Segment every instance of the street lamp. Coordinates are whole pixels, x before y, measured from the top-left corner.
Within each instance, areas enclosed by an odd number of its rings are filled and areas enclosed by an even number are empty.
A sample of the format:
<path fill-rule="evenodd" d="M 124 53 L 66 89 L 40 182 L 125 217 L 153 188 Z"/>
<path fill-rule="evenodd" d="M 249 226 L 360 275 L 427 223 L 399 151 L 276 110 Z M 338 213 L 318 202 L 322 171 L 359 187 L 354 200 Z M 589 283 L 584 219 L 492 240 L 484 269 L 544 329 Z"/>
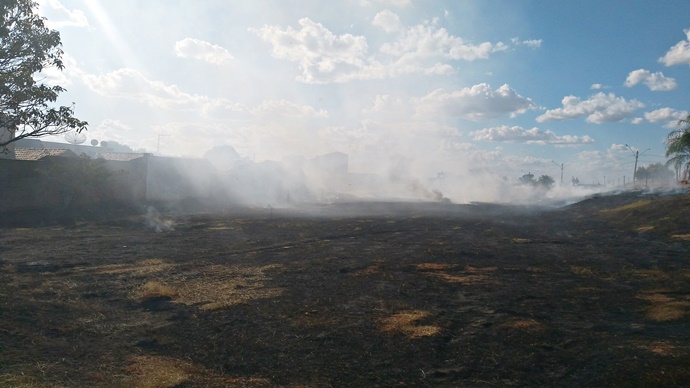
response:
<path fill-rule="evenodd" d="M 552 163 L 557 164 L 555 165 L 560 166 L 561 171 L 560 178 L 560 182 L 562 186 L 563 184 L 563 173 L 564 165 L 562 162 L 560 165 L 554 161 L 552 159 Z"/>

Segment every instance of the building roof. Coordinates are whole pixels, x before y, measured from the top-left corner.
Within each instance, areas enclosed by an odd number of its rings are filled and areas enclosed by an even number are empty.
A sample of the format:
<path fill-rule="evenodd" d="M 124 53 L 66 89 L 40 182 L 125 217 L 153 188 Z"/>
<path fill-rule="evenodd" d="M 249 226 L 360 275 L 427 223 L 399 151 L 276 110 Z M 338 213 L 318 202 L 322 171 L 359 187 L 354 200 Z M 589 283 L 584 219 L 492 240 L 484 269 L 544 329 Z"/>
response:
<path fill-rule="evenodd" d="M 72 151 L 67 149 L 55 149 L 33 148 L 15 148 L 15 159 L 18 160 L 36 161 L 48 156 L 69 157 L 78 157 L 78 155 Z"/>
<path fill-rule="evenodd" d="M 141 153 L 135 153 L 113 152 L 100 152 L 97 157 L 101 159 L 112 161 L 129 161 L 141 158 L 147 154 Z"/>

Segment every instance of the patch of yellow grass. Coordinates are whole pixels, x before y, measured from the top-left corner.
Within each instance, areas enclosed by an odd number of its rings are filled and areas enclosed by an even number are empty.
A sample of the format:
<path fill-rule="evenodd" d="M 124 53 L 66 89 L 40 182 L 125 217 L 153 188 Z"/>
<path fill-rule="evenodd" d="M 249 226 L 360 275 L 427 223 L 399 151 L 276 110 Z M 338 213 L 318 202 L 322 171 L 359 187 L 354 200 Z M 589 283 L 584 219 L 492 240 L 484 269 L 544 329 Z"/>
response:
<path fill-rule="evenodd" d="M 518 244 L 522 244 L 531 242 L 531 240 L 530 239 L 522 238 L 514 238 L 513 237 L 512 242 Z"/>
<path fill-rule="evenodd" d="M 428 271 L 429 275 L 435 276 L 447 282 L 452 283 L 473 284 L 485 282 L 490 282 L 489 277 L 484 273 L 496 271 L 498 267 L 481 267 L 479 268 L 468 266 L 461 273 L 456 275 L 445 272 L 443 270 L 453 269 L 458 265 L 438 263 L 423 263 L 417 265 L 417 270 Z"/>
<path fill-rule="evenodd" d="M 438 326 L 426 325 L 419 326 L 414 323 L 429 316 L 430 312 L 419 310 L 410 310 L 395 314 L 382 320 L 381 323 L 382 324 L 381 331 L 385 333 L 402 333 L 411 339 L 436 335 L 440 332 L 440 328 Z"/>
<path fill-rule="evenodd" d="M 630 210 L 642 208 L 650 204 L 651 200 L 646 199 L 642 199 L 632 203 L 615 208 L 601 210 L 601 213 L 606 214 L 616 213 L 621 212 L 630 211 Z"/>
<path fill-rule="evenodd" d="M 637 298 L 648 301 L 651 305 L 645 308 L 645 317 L 650 320 L 657 322 L 664 322 L 678 320 L 686 316 L 690 311 L 690 297 L 678 298 L 673 298 L 667 295 L 658 293 L 644 293 L 637 296 Z"/>
<path fill-rule="evenodd" d="M 137 276 L 144 276 L 162 272 L 173 268 L 176 264 L 170 264 L 159 258 L 154 258 L 152 259 L 146 259 L 132 264 L 128 263 L 122 264 L 111 264 L 99 266 L 92 268 L 83 268 L 82 271 L 92 271 L 96 273 L 107 274 L 129 274 Z"/>
<path fill-rule="evenodd" d="M 194 275 L 188 277 L 177 275 L 177 277 L 168 276 L 164 273 L 157 276 L 158 280 L 147 282 L 134 292 L 134 298 L 138 300 L 156 297 L 169 297 L 175 303 L 198 306 L 201 310 L 215 310 L 232 305 L 243 303 L 253 300 L 280 296 L 284 290 L 277 288 L 267 288 L 263 286 L 268 279 L 265 272 L 269 270 L 282 267 L 278 265 L 271 265 L 260 267 L 249 267 L 214 265 L 200 266 Z"/>
<path fill-rule="evenodd" d="M 673 239 L 678 239 L 683 240 L 690 241 L 690 234 L 675 234 L 670 237 Z"/>
<path fill-rule="evenodd" d="M 415 266 L 419 270 L 444 270 L 454 268 L 458 266 L 454 264 L 436 263 L 422 263 Z"/>
<path fill-rule="evenodd" d="M 651 343 L 643 343 L 636 346 L 639 348 L 661 356 L 672 356 L 676 350 L 676 346 L 668 341 L 660 340 L 656 341 L 652 341 Z"/>
<path fill-rule="evenodd" d="M 499 327 L 509 329 L 514 329 L 526 331 L 540 331 L 545 329 L 545 325 L 542 323 L 534 319 L 526 319 L 514 318 L 516 319 L 511 319 L 506 322 L 502 323 Z"/>
<path fill-rule="evenodd" d="M 140 355 L 130 357 L 128 366 L 124 368 L 124 372 L 129 375 L 124 382 L 130 386 L 140 388 L 154 388 L 173 387 L 189 381 L 190 374 L 201 368 L 188 362 L 172 358 L 160 356 Z"/>
<path fill-rule="evenodd" d="M 180 295 L 177 290 L 160 282 L 156 281 L 149 281 L 142 285 L 137 292 L 137 299 L 144 299 L 162 297 L 168 297 L 172 299 L 176 298 Z"/>
<path fill-rule="evenodd" d="M 647 226 L 642 226 L 635 228 L 635 231 L 639 232 L 637 233 L 642 233 L 650 231 L 654 229 L 656 227 L 649 225 Z"/>

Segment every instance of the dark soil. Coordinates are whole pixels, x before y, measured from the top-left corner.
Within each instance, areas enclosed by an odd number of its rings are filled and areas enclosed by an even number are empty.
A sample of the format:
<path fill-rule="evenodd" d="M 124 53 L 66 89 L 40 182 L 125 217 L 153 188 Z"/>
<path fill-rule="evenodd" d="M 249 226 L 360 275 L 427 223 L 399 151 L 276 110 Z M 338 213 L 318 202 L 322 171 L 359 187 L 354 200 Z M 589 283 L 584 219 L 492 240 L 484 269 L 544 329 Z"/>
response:
<path fill-rule="evenodd" d="M 64 226 L 1 229 L 0 242 L 0 386 L 36 387 L 53 386 L 191 387 L 260 386 L 690 386 L 690 199 L 687 195 L 663 197 L 628 194 L 594 198 L 558 210 L 483 204 L 467 205 L 393 203 L 342 204 L 293 210 L 248 209 L 185 215 L 132 216 L 71 223 Z"/>

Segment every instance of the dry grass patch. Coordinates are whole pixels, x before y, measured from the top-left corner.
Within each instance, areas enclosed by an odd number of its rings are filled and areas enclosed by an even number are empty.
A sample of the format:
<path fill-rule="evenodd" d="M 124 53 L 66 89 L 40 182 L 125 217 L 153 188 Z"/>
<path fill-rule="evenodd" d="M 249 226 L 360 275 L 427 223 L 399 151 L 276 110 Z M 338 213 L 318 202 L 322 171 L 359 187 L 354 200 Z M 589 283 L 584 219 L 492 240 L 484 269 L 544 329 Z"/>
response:
<path fill-rule="evenodd" d="M 483 267 L 479 268 L 468 266 L 458 274 L 452 274 L 442 271 L 445 270 L 449 270 L 457 267 L 457 265 L 436 263 L 424 263 L 417 265 L 417 269 L 428 272 L 428 274 L 439 278 L 450 283 L 475 284 L 485 282 L 492 282 L 486 274 L 486 273 L 496 271 L 498 267 Z"/>
<path fill-rule="evenodd" d="M 499 325 L 501 328 L 518 330 L 527 331 L 539 331 L 544 330 L 546 326 L 542 323 L 534 319 L 514 318 L 516 319 L 511 319 Z"/>
<path fill-rule="evenodd" d="M 670 237 L 673 239 L 681 240 L 690 241 L 690 234 L 675 234 Z"/>
<path fill-rule="evenodd" d="M 136 295 L 136 299 L 144 299 L 166 297 L 174 299 L 180 295 L 177 290 L 160 282 L 156 281 L 148 281 L 138 289 Z"/>
<path fill-rule="evenodd" d="M 677 320 L 684 318 L 690 311 L 690 296 L 686 296 L 683 298 L 673 298 L 667 295 L 659 293 L 644 293 L 637 296 L 638 299 L 646 300 L 646 301 L 652 304 L 644 309 L 646 319 L 658 322 L 665 322 Z"/>
<path fill-rule="evenodd" d="M 512 238 L 512 240 L 511 240 L 513 243 L 520 244 L 530 243 L 531 241 L 530 239 L 522 238 Z"/>
<path fill-rule="evenodd" d="M 421 271 L 430 270 L 435 271 L 451 269 L 456 267 L 458 266 L 454 264 L 436 263 L 421 263 L 416 266 L 418 270 L 423 270 Z"/>
<path fill-rule="evenodd" d="M 398 313 L 386 318 L 382 319 L 381 323 L 382 325 L 381 331 L 385 333 L 401 333 L 405 335 L 409 338 L 418 338 L 436 335 L 440 330 L 439 326 L 425 325 L 417 325 L 414 323 L 429 316 L 430 312 L 419 310 L 411 310 Z"/>
<path fill-rule="evenodd" d="M 663 340 L 659 340 L 648 343 L 641 343 L 636 346 L 639 348 L 661 356 L 673 356 L 677 351 L 677 347 L 669 341 Z"/>
<path fill-rule="evenodd" d="M 150 355 L 136 355 L 129 357 L 127 365 L 122 371 L 126 376 L 113 386 L 144 388 L 162 388 L 184 386 L 188 384 L 204 386 L 228 386 L 226 379 L 220 376 L 215 376 L 208 370 L 202 366 L 186 361 L 169 357 Z M 239 382 L 243 379 L 237 379 Z"/>
<path fill-rule="evenodd" d="M 124 264 L 113 264 L 103 265 L 92 268 L 87 268 L 79 269 L 82 271 L 87 271 L 102 274 L 129 274 L 137 276 L 145 276 L 163 272 L 171 269 L 175 267 L 175 264 L 170 264 L 159 258 L 155 258 L 151 259 L 145 259 L 132 264 L 128 263 Z"/>
<path fill-rule="evenodd" d="M 600 211 L 603 214 L 612 214 L 630 211 L 630 210 L 639 209 L 643 208 L 647 206 L 651 203 L 651 200 L 646 199 L 642 199 L 619 207 L 608 209 L 604 209 Z"/>
<path fill-rule="evenodd" d="M 173 302 L 197 306 L 203 310 L 215 310 L 232 305 L 249 302 L 253 300 L 280 296 L 284 290 L 277 288 L 265 288 L 264 284 L 269 278 L 264 272 L 282 267 L 278 265 L 269 265 L 261 267 L 249 267 L 214 265 L 192 269 L 193 275 L 182 273 L 175 276 L 165 276 L 166 274 L 160 274 L 157 281 L 149 281 L 134 292 L 134 298 L 138 300 L 159 297 L 169 297 Z"/>

